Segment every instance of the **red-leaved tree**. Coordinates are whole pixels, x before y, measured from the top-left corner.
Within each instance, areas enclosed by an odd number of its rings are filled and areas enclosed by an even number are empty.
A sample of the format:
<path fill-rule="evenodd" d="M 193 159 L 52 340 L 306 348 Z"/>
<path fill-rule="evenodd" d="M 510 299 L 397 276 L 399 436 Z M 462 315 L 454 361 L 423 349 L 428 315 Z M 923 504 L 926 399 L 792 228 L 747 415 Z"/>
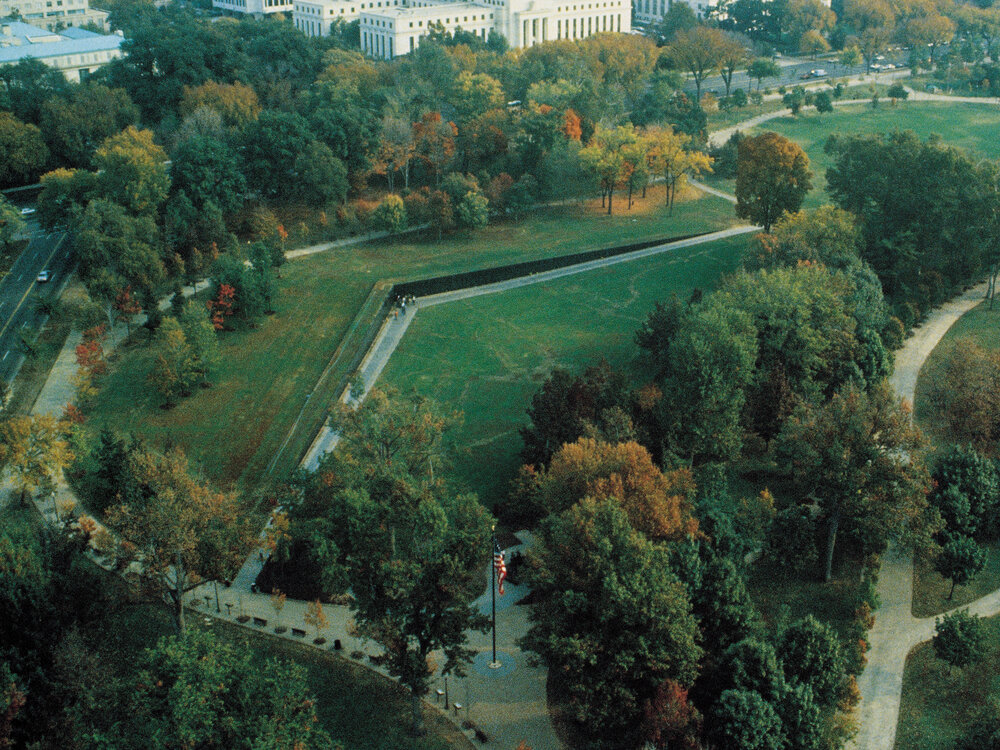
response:
<path fill-rule="evenodd" d="M 235 297 L 235 289 L 230 284 L 220 284 L 218 295 L 216 299 L 208 301 L 207 305 L 209 310 L 211 321 L 215 330 L 223 330 L 225 327 L 225 322 L 227 318 L 233 315 L 233 301 Z"/>

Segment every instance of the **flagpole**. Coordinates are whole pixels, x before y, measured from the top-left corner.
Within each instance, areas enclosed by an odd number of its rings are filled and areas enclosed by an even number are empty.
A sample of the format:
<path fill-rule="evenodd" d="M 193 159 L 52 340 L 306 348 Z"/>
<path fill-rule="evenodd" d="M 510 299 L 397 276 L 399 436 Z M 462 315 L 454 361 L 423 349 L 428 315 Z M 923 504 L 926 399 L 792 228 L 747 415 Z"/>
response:
<path fill-rule="evenodd" d="M 492 539 L 493 545 L 491 551 L 490 563 L 491 571 L 491 593 L 492 615 L 492 661 L 489 667 L 497 669 L 500 665 L 497 659 L 496 652 L 496 573 L 495 552 L 497 545 L 494 525 L 492 529 L 493 534 Z"/>

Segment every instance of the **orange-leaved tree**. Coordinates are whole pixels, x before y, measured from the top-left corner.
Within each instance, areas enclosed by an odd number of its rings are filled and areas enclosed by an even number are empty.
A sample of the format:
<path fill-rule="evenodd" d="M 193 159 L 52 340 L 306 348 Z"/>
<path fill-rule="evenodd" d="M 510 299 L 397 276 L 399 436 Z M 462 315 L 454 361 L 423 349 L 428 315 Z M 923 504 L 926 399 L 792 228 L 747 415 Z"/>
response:
<path fill-rule="evenodd" d="M 179 448 L 163 453 L 136 451 L 130 458 L 133 472 L 142 490 L 137 497 L 108 510 L 108 522 L 117 535 L 114 546 L 121 562 L 134 562 L 138 582 L 149 593 L 170 602 L 178 631 L 184 631 L 183 595 L 207 580 L 231 578 L 256 543 L 258 524 L 236 493 L 217 491 L 196 479 L 189 471 L 187 458 Z"/>

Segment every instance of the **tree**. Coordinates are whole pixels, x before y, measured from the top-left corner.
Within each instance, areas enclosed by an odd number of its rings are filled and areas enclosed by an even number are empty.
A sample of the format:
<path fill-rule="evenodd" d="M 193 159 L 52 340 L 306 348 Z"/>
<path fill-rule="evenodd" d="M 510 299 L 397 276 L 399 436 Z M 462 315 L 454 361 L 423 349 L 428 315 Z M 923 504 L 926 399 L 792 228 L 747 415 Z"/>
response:
<path fill-rule="evenodd" d="M 904 101 L 908 98 L 909 92 L 902 84 L 896 83 L 889 87 L 887 94 L 892 100 L 894 105 L 898 99 Z"/>
<path fill-rule="evenodd" d="M 820 32 L 814 29 L 811 29 L 804 32 L 799 39 L 798 47 L 801 54 L 810 56 L 815 60 L 816 56 L 830 50 L 830 45 Z"/>
<path fill-rule="evenodd" d="M 241 206 L 247 188 L 246 181 L 239 168 L 236 154 L 227 143 L 207 136 L 195 136 L 180 143 L 173 151 L 170 172 L 174 194 L 182 190 L 197 210 L 202 210 L 207 203 L 212 203 L 227 215 Z"/>
<path fill-rule="evenodd" d="M 18 244 L 24 241 L 26 233 L 27 226 L 18 209 L 4 198 L 0 196 L 0 254 L 6 256 L 13 253 Z"/>
<path fill-rule="evenodd" d="M 50 415 L 43 415 L 11 417 L 0 423 L 0 461 L 13 475 L 14 486 L 20 494 L 21 503 L 26 503 L 28 495 L 43 487 L 54 487 L 62 472 L 74 458 L 63 431 L 63 427 Z"/>
<path fill-rule="evenodd" d="M 389 194 L 382 201 L 372 216 L 372 225 L 392 235 L 400 233 L 406 227 L 407 221 L 406 210 L 402 198 L 394 194 Z"/>
<path fill-rule="evenodd" d="M 970 446 L 952 445 L 939 457 L 932 474 L 933 486 L 929 500 L 941 512 L 947 530 L 970 536 L 974 534 L 992 534 L 996 528 L 996 517 L 1000 480 L 995 463 Z M 960 516 L 948 511 L 944 496 L 955 494 L 961 498 L 966 510 Z"/>
<path fill-rule="evenodd" d="M 258 118 L 247 123 L 241 132 L 239 149 L 242 159 L 242 171 L 251 189 L 260 193 L 265 199 L 287 201 L 293 196 L 298 184 L 295 169 L 297 156 L 305 151 L 314 138 L 308 122 L 300 115 L 292 113 L 264 110 Z"/>
<path fill-rule="evenodd" d="M 437 230 L 438 241 L 440 240 L 444 231 L 454 228 L 455 222 L 454 209 L 449 195 L 443 191 L 437 190 L 430 194 L 428 205 L 431 227 Z"/>
<path fill-rule="evenodd" d="M 138 561 L 137 574 L 140 584 L 159 599 L 167 599 L 170 603 L 177 631 L 183 633 L 185 625 L 183 597 L 205 580 L 230 579 L 257 542 L 258 525 L 236 493 L 219 492 L 197 481 L 190 473 L 187 459 L 181 450 L 175 448 L 164 454 L 139 450 L 130 456 L 131 470 L 142 489 L 139 497 L 125 499 L 108 511 L 108 522 L 118 535 L 114 542 L 114 550 L 120 562 Z"/>
<path fill-rule="evenodd" d="M 469 191 L 456 206 L 456 214 L 460 225 L 472 229 L 478 229 L 486 226 L 489 218 L 488 198 L 478 191 Z"/>
<path fill-rule="evenodd" d="M 765 231 L 769 231 L 771 226 L 783 213 L 797 211 L 811 187 L 812 173 L 809 169 L 809 160 L 804 151 L 795 143 L 773 132 L 768 132 L 757 136 L 744 138 L 739 144 L 736 186 L 735 192 L 737 199 L 736 211 L 737 215 L 763 225 Z"/>
<path fill-rule="evenodd" d="M 948 44 L 954 37 L 956 28 L 955 24 L 949 17 L 936 13 L 925 15 L 918 15 L 905 20 L 902 31 L 902 36 L 908 45 L 914 48 L 920 48 L 929 47 L 931 59 L 933 63 L 935 49 L 939 46 Z"/>
<path fill-rule="evenodd" d="M 39 128 L 34 125 L 23 123 L 8 112 L 0 112 L 0 186 L 14 186 L 30 182 L 32 178 L 40 173 L 49 159 L 49 152 Z"/>
<path fill-rule="evenodd" d="M 473 652 L 467 647 L 468 629 L 485 630 L 488 622 L 471 604 L 482 589 L 482 573 L 490 557 L 488 514 L 473 496 L 455 494 L 442 479 L 443 432 L 455 419 L 419 397 L 373 390 L 355 411 L 345 407 L 335 415 L 341 437 L 336 450 L 322 460 L 316 474 L 308 478 L 303 494 L 290 511 L 293 536 L 301 535 L 321 567 L 322 581 L 336 593 L 351 588 L 357 633 L 376 642 L 384 651 L 376 661 L 410 690 L 413 700 L 414 730 L 422 731 L 421 698 L 427 691 L 433 668 L 427 657 L 434 651 L 442 651 L 441 673 L 461 675 Z"/>
<path fill-rule="evenodd" d="M 451 102 L 459 117 L 458 122 L 464 124 L 488 111 L 502 107 L 507 100 L 502 86 L 498 80 L 488 74 L 466 72 L 462 71 L 456 79 L 452 93 Z"/>
<path fill-rule="evenodd" d="M 859 66 L 865 61 L 859 48 L 856 46 L 845 47 L 840 53 L 839 60 L 840 64 L 849 68 Z"/>
<path fill-rule="evenodd" d="M 701 86 L 703 81 L 718 70 L 722 62 L 723 51 L 728 44 L 727 38 L 721 30 L 700 26 L 690 30 L 677 33 L 664 52 L 675 66 L 690 72 L 696 86 L 696 100 L 701 101 Z"/>
<path fill-rule="evenodd" d="M 985 634 L 983 624 L 978 615 L 972 615 L 965 609 L 935 619 L 935 632 L 932 643 L 936 655 L 953 667 L 963 668 L 982 659 L 985 645 Z"/>
<path fill-rule="evenodd" d="M 839 638 L 829 625 L 821 622 L 811 615 L 807 616 L 785 628 L 781 635 L 778 652 L 786 679 L 809 687 L 818 702 L 824 705 L 830 705 L 836 701 L 843 674 L 843 665 Z"/>
<path fill-rule="evenodd" d="M 829 92 L 824 90 L 817 93 L 815 97 L 815 105 L 817 113 L 828 113 L 833 111 L 833 104 L 831 95 Z"/>
<path fill-rule="evenodd" d="M 951 439 L 960 443 L 969 443 L 975 448 L 981 451 L 991 450 L 996 438 L 1000 415 L 1000 357 L 995 352 L 987 350 L 971 339 L 959 339 L 953 349 L 945 354 L 941 373 L 933 382 L 928 398 L 945 425 Z"/>
<path fill-rule="evenodd" d="M 638 733 L 643 708 L 667 679 L 686 689 L 693 682 L 702 651 L 697 642 L 697 629 L 684 588 L 671 573 L 666 548 L 651 543 L 632 528 L 617 502 L 586 499 L 561 514 L 548 517 L 539 528 L 536 545 L 529 551 L 530 581 L 542 605 L 532 609 L 524 646 L 538 654 L 568 693 L 571 715 L 601 747 L 630 746 Z"/>
<path fill-rule="evenodd" d="M 685 3 L 670 3 L 657 31 L 660 41 L 669 44 L 678 33 L 690 31 L 698 25 L 698 19 L 690 6 Z"/>
<path fill-rule="evenodd" d="M 217 367 L 221 360 L 218 338 L 213 324 L 205 314 L 204 310 L 200 305 L 192 303 L 184 306 L 179 321 L 185 337 L 192 374 L 200 378 L 204 385 L 210 373 Z"/>
<path fill-rule="evenodd" d="M 608 129 L 598 126 L 589 145 L 580 151 L 580 159 L 585 167 L 597 180 L 602 192 L 602 207 L 606 196 L 608 216 L 612 214 L 613 196 L 615 189 L 621 186 L 626 176 L 626 164 L 623 151 L 625 147 L 636 142 L 639 138 L 632 125 Z"/>
<path fill-rule="evenodd" d="M 720 73 L 726 88 L 726 99 L 730 96 L 733 77 L 736 71 L 747 63 L 750 51 L 744 42 L 732 35 L 725 35 L 720 45 L 718 54 Z"/>
<path fill-rule="evenodd" d="M 142 309 L 140 305 L 132 293 L 131 286 L 126 286 L 116 294 L 113 306 L 115 311 L 116 322 L 120 322 L 125 324 L 127 328 L 127 335 L 131 334 L 130 327 L 135 316 L 141 313 Z"/>
<path fill-rule="evenodd" d="M 218 113 L 226 127 L 236 131 L 259 116 L 261 107 L 257 94 L 252 88 L 238 81 L 230 84 L 222 84 L 210 79 L 198 87 L 184 86 L 178 110 L 181 116 L 185 117 L 192 114 L 200 108 L 206 107 Z"/>
<path fill-rule="evenodd" d="M 649 145 L 647 155 L 649 170 L 662 176 L 667 190 L 667 201 L 671 214 L 678 187 L 684 185 L 688 177 L 697 178 L 703 172 L 711 172 L 712 159 L 705 153 L 691 147 L 692 138 L 684 133 L 674 132 L 670 127 L 649 129 L 645 137 Z"/>
<path fill-rule="evenodd" d="M 667 680 L 658 687 L 653 697 L 647 701 L 640 730 L 640 740 L 656 747 L 676 747 L 688 750 L 698 747 L 698 740 L 701 718 L 696 708 L 688 699 L 688 691 L 682 688 L 676 681 Z M 675 7 L 688 7 L 679 3 Z"/>
<path fill-rule="evenodd" d="M 349 188 L 348 171 L 343 161 L 337 158 L 327 145 L 319 141 L 313 141 L 296 158 L 295 165 L 299 179 L 298 192 L 299 198 L 308 204 L 318 204 L 324 206 L 332 204 L 342 204 L 346 199 Z"/>
<path fill-rule="evenodd" d="M 440 112 L 431 112 L 424 115 L 418 122 L 414 123 L 413 128 L 416 155 L 431 173 L 434 177 L 434 185 L 439 187 L 442 175 L 446 170 L 455 152 L 456 144 L 457 128 L 454 123 L 443 121 Z"/>
<path fill-rule="evenodd" d="M 574 443 L 565 444 L 552 458 L 548 468 L 539 472 L 533 486 L 532 503 L 541 510 L 540 515 L 562 512 L 586 496 L 598 500 L 611 499 L 620 504 L 634 528 L 653 540 L 677 540 L 697 533 L 697 521 L 693 514 L 694 481 L 689 470 L 681 469 L 664 474 L 654 464 L 648 450 L 634 442 L 608 443 L 582 437 Z"/>
<path fill-rule="evenodd" d="M 130 686 L 131 695 L 124 696 L 127 708 L 116 727 L 128 741 L 140 740 L 144 746 L 157 750 L 179 747 L 197 747 L 212 750 L 227 748 L 296 748 L 300 750 L 333 750 L 334 746 L 326 732 L 319 726 L 315 700 L 309 689 L 303 667 L 273 659 L 258 665 L 252 652 L 223 641 L 210 632 L 196 630 L 177 636 L 163 637 L 144 654 L 136 687 Z"/>
<path fill-rule="evenodd" d="M 178 395 L 186 395 L 194 384 L 196 375 L 196 365 L 183 330 L 176 318 L 165 317 L 157 331 L 154 352 L 154 364 L 149 373 L 149 380 L 164 399 L 166 407 L 172 405 Z"/>
<path fill-rule="evenodd" d="M 785 739 L 780 718 L 771 705 L 757 692 L 750 690 L 729 690 L 722 693 L 717 703 L 713 707 L 707 724 L 709 739 L 719 747 L 730 747 L 745 750 L 779 750 L 785 746 Z"/>
<path fill-rule="evenodd" d="M 763 78 L 775 78 L 781 75 L 780 67 L 770 58 L 756 58 L 748 64 L 747 73 L 748 77 L 758 80 L 757 90 L 760 91 Z"/>
<path fill-rule="evenodd" d="M 658 334 L 659 342 L 669 342 L 660 368 L 663 373 L 659 383 L 664 396 L 656 407 L 658 434 L 666 454 L 678 460 L 698 466 L 708 462 L 727 461 L 739 453 L 743 432 L 740 422 L 747 387 L 754 375 L 754 365 L 757 355 L 756 337 L 750 318 L 739 310 L 708 306 L 683 317 L 674 337 L 668 338 L 669 330 Z"/>
<path fill-rule="evenodd" d="M 94 152 L 93 163 L 97 170 L 97 180 L 100 192 L 104 199 L 117 203 L 132 213 L 139 215 L 156 215 L 167 196 L 170 184 L 165 164 L 167 160 L 165 151 L 153 142 L 153 132 L 148 130 L 138 130 L 132 125 L 119 134 L 108 138 Z"/>
<path fill-rule="evenodd" d="M 947 599 L 951 600 L 956 585 L 965 585 L 984 569 L 986 562 L 986 552 L 970 537 L 956 533 L 944 534 L 945 540 L 935 562 L 935 570 L 945 578 L 951 579 L 952 585 Z"/>
<path fill-rule="evenodd" d="M 317 639 L 322 630 L 325 629 L 328 623 L 328 619 L 323 609 L 322 604 L 318 598 L 308 604 L 306 612 L 304 616 L 304 621 L 307 625 L 311 625 L 316 629 Z"/>
<path fill-rule="evenodd" d="M 382 137 L 378 153 L 378 162 L 381 166 L 379 172 L 384 172 L 387 178 L 390 192 L 394 191 L 394 178 L 396 172 L 401 172 L 404 180 L 404 189 L 409 189 L 409 180 L 410 164 L 415 152 L 415 136 L 413 124 L 407 119 L 387 114 L 383 118 L 381 130 Z"/>
<path fill-rule="evenodd" d="M 770 234 L 758 234 L 744 256 L 743 265 L 748 270 L 772 269 L 781 267 L 794 268 L 803 263 L 821 264 L 832 270 L 847 270 L 859 264 L 860 233 L 854 222 L 854 217 L 846 211 L 830 206 L 824 206 L 817 209 L 786 213 L 775 223 Z"/>
<path fill-rule="evenodd" d="M 138 122 L 139 112 L 124 90 L 93 83 L 88 83 L 72 87 L 66 96 L 54 97 L 44 100 L 37 122 L 46 140 L 50 152 L 58 156 L 61 162 L 73 167 L 90 166 L 92 153 L 104 141 Z"/>
<path fill-rule="evenodd" d="M 928 479 L 921 457 L 924 441 L 918 429 L 911 423 L 909 406 L 896 397 L 884 381 L 866 393 L 851 385 L 844 387 L 823 405 L 801 405 L 786 422 L 778 441 L 777 451 L 781 461 L 790 468 L 797 486 L 804 496 L 815 497 L 827 529 L 827 544 L 824 563 L 824 580 L 830 581 L 837 538 L 842 522 L 867 552 L 877 552 L 883 550 L 890 539 L 919 534 L 926 530 L 925 510 Z"/>

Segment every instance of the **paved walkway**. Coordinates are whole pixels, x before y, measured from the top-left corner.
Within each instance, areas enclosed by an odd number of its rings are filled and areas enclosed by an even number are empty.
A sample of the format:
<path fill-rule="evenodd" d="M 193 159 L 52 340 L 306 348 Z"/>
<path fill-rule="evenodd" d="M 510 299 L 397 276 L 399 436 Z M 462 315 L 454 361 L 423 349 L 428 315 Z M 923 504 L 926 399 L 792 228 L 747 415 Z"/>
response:
<path fill-rule="evenodd" d="M 884 557 L 879 574 L 878 591 L 881 605 L 876 613 L 876 623 L 868 638 L 872 646 L 868 654 L 868 665 L 859 679 L 862 701 L 858 709 L 859 733 L 850 746 L 858 750 L 893 750 L 898 720 L 906 655 L 917 645 L 931 638 L 934 632 L 934 617 L 916 618 L 912 616 L 913 563 L 912 554 L 893 552 Z M 912 404 L 918 375 L 924 362 L 951 326 L 965 313 L 981 302 L 987 287 L 983 283 L 939 307 L 907 341 L 896 355 L 895 369 L 891 382 L 898 392 Z M 971 612 L 982 615 L 991 615 L 1000 612 L 1000 589 L 967 606 Z"/>

